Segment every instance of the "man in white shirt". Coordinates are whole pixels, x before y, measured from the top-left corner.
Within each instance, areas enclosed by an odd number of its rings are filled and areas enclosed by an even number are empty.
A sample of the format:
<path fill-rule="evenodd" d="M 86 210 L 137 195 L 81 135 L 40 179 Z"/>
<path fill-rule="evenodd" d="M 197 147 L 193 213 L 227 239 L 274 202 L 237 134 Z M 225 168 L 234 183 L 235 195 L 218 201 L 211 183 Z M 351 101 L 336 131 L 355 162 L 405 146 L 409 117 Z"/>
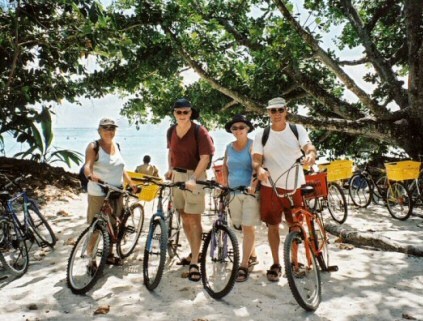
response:
<path fill-rule="evenodd" d="M 304 127 L 300 125 L 295 125 L 298 133 L 298 139 L 287 122 L 287 111 L 286 101 L 282 98 L 278 97 L 269 101 L 266 108 L 270 118 L 271 124 L 270 131 L 264 147 L 262 141 L 263 131 L 258 132 L 255 137 L 253 147 L 253 166 L 261 183 L 260 198 L 260 210 L 261 220 L 267 224 L 268 228 L 268 238 L 273 260 L 273 264 L 267 272 L 267 276 L 268 280 L 274 282 L 278 281 L 281 275 L 281 267 L 279 257 L 279 247 L 280 241 L 279 226 L 282 221 L 282 213 L 290 226 L 292 223 L 292 218 L 289 201 L 286 199 L 278 199 L 278 198 L 268 180 L 269 175 L 275 183 L 279 194 L 283 194 L 285 190 L 292 190 L 300 186 L 305 183 L 305 179 L 303 171 L 299 171 L 297 186 L 294 186 L 295 182 L 295 169 L 284 174 L 295 162 L 305 152 L 304 165 L 310 165 L 314 164 L 316 157 L 316 149 L 312 144 Z M 301 206 L 303 200 L 299 189 L 293 196 L 295 206 Z"/>

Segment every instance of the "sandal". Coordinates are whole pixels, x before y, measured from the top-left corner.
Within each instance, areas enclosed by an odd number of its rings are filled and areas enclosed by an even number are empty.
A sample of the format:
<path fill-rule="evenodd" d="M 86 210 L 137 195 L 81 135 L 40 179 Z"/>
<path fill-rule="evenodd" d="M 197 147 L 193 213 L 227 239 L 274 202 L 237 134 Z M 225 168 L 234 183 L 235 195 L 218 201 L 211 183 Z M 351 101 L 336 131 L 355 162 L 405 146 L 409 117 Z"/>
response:
<path fill-rule="evenodd" d="M 199 271 L 199 268 L 197 264 L 190 264 L 189 267 L 188 279 L 191 281 L 196 282 L 200 281 L 201 277 L 201 275 Z"/>
<path fill-rule="evenodd" d="M 239 267 L 237 277 L 236 282 L 244 282 L 248 279 L 249 275 L 249 269 L 244 267 Z"/>
<path fill-rule="evenodd" d="M 259 263 L 257 259 L 257 256 L 250 256 L 248 262 L 248 271 L 251 272 L 253 271 L 255 265 L 257 265 Z"/>
<path fill-rule="evenodd" d="M 270 268 L 270 270 L 267 270 L 267 275 L 266 273 L 267 279 L 271 282 L 278 282 L 282 274 L 281 269 L 281 265 L 279 264 L 273 264 Z"/>
<path fill-rule="evenodd" d="M 123 265 L 123 260 L 122 262 L 121 258 L 113 256 L 114 255 L 110 255 L 110 257 L 109 255 L 106 261 L 106 264 L 110 265 L 121 266 Z"/>

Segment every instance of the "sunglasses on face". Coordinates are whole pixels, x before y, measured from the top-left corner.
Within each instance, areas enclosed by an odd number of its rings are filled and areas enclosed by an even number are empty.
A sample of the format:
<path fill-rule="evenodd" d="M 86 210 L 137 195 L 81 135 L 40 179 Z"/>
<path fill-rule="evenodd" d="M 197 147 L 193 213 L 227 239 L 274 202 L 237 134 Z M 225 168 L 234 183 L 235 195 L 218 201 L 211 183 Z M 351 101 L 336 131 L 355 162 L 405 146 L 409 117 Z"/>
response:
<path fill-rule="evenodd" d="M 246 126 L 232 126 L 231 129 L 232 131 L 243 130 L 247 128 Z"/>
<path fill-rule="evenodd" d="M 175 110 L 175 113 L 178 115 L 182 115 L 180 114 L 187 115 L 192 111 L 185 111 Z"/>
<path fill-rule="evenodd" d="M 101 128 L 106 131 L 115 131 L 116 129 L 116 127 L 112 126 L 102 126 Z"/>
<path fill-rule="evenodd" d="M 275 108 L 269 109 L 271 114 L 281 113 L 285 112 L 286 108 L 284 107 L 282 108 Z"/>

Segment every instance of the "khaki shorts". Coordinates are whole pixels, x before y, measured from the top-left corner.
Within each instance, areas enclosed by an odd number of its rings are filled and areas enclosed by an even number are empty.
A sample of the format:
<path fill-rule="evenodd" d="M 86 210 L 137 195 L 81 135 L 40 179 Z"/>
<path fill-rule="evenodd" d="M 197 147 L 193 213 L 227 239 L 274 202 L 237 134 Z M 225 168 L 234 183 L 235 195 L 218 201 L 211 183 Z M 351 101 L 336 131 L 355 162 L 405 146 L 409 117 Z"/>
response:
<path fill-rule="evenodd" d="M 173 188 L 172 191 L 173 201 L 174 207 L 178 210 L 183 210 L 187 214 L 202 214 L 205 209 L 205 191 L 202 185 L 197 184 L 194 191 L 185 191 L 178 188 Z M 187 170 L 187 173 L 183 173 L 175 171 L 173 171 L 173 182 L 187 182 L 192 175 L 194 171 L 190 170 Z M 206 176 L 204 172 L 198 179 L 201 180 L 205 180 Z"/>
<path fill-rule="evenodd" d="M 91 224 L 95 216 L 96 215 L 100 213 L 103 203 L 105 196 L 98 196 L 88 195 L 87 224 Z M 113 225 L 114 225 L 116 221 L 115 218 L 120 216 L 122 212 L 123 208 L 123 197 L 114 200 L 110 200 L 111 205 L 114 210 L 114 212 L 111 218 L 111 221 Z"/>
<path fill-rule="evenodd" d="M 230 199 L 229 208 L 231 220 L 233 225 L 238 226 L 257 226 L 261 224 L 259 208 L 259 204 L 257 198 L 242 193 L 238 193 L 234 195 L 230 195 Z"/>

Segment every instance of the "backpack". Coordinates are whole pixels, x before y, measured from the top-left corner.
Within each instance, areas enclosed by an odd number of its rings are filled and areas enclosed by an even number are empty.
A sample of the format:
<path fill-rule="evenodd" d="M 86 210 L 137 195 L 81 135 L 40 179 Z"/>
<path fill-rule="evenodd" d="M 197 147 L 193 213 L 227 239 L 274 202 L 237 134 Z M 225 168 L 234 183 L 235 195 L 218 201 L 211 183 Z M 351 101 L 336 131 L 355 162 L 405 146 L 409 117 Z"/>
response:
<path fill-rule="evenodd" d="M 270 131 L 271 126 L 267 126 L 264 130 L 263 132 L 262 141 L 262 146 L 264 147 L 269 137 Z M 288 123 L 291 130 L 294 134 L 298 141 L 299 137 L 298 130 L 296 124 L 294 124 Z"/>
<path fill-rule="evenodd" d="M 198 155 L 197 153 L 197 158 L 200 159 L 199 151 L 198 146 L 198 140 L 199 130 L 201 126 L 202 125 L 196 124 L 195 125 L 195 139 L 197 143 L 197 149 Z M 167 134 L 167 140 L 169 146 L 170 144 L 170 142 L 173 132 L 177 125 L 175 124 L 168 129 Z M 210 155 L 210 160 L 207 166 L 207 169 L 210 169 L 212 162 L 213 154 Z M 214 144 L 213 138 L 210 136 L 211 139 Z"/>
<path fill-rule="evenodd" d="M 84 192 L 87 192 L 88 179 L 85 175 L 84 171 L 85 163 L 80 168 L 78 176 L 81 184 L 81 188 L 82 188 Z M 100 145 L 98 140 L 95 140 L 94 143 L 95 143 L 94 150 L 96 154 L 97 155 L 99 151 Z M 115 144 L 117 145 L 119 150 L 120 150 L 120 147 L 118 143 Z"/>

